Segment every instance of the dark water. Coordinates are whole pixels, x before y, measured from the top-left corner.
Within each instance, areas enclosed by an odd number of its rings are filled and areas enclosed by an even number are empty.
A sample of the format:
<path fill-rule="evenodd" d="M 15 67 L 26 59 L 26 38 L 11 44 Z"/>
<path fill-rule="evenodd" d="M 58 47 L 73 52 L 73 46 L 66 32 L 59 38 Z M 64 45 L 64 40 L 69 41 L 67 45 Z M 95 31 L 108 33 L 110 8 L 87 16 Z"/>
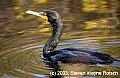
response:
<path fill-rule="evenodd" d="M 106 65 L 102 65 L 96 64 L 98 65 L 82 64 L 66 64 L 60 63 L 56 66 L 54 66 L 50 64 L 45 63 L 42 58 L 42 49 L 44 45 L 44 44 L 49 37 L 51 32 L 50 31 L 50 24 L 39 18 L 34 16 L 25 14 L 25 11 L 29 10 L 33 10 L 37 11 L 45 9 L 50 9 L 55 10 L 62 16 L 64 24 L 64 32 L 60 42 L 57 48 L 58 49 L 70 47 L 81 48 L 86 48 L 93 51 L 96 51 L 108 54 L 117 59 L 120 59 L 120 31 L 116 27 L 118 24 L 117 14 L 116 12 L 119 4 L 119 0 L 65 0 L 14 0 L 1 0 L 0 3 L 0 78 L 47 78 L 52 77 L 54 76 L 50 76 L 51 71 L 59 71 L 66 72 L 66 70 L 69 74 L 59 76 L 57 77 L 68 78 L 68 77 L 75 78 L 119 78 L 120 76 L 120 63 L 119 62 L 115 62 L 111 64 Z M 119 74 L 111 75 L 101 75 L 99 74 L 95 76 L 93 74 L 89 75 L 71 74 L 72 71 L 79 72 L 104 72 L 102 71 L 118 72 Z"/>

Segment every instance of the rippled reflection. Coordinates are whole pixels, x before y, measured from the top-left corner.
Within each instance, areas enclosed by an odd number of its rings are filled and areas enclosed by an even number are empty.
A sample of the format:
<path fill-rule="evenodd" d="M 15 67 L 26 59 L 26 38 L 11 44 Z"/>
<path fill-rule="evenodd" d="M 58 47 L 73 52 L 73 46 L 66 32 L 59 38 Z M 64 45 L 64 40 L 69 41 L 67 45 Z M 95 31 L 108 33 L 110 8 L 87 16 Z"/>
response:
<path fill-rule="evenodd" d="M 44 60 L 42 54 L 42 49 L 45 43 L 49 37 L 51 32 L 50 25 L 49 23 L 41 19 L 34 16 L 25 14 L 26 9 L 27 10 L 35 10 L 37 11 L 45 9 L 49 9 L 56 10 L 62 16 L 64 24 L 64 28 L 63 35 L 57 49 L 67 48 L 70 47 L 79 48 L 83 48 L 88 49 L 92 51 L 96 51 L 104 53 L 111 55 L 115 58 L 120 59 L 120 38 L 119 34 L 120 32 L 117 28 L 116 30 L 116 24 L 117 26 L 119 21 L 116 14 L 116 12 L 119 4 L 119 0 L 99 0 L 101 1 L 95 0 L 60 0 L 62 1 L 56 0 L 12 0 L 4 1 L 6 0 L 1 0 L 0 5 L 1 3 L 0 10 L 0 77 L 3 78 L 36 78 L 63 77 L 67 77 L 67 75 L 56 76 L 52 75 L 51 77 L 50 72 L 53 71 L 67 71 L 69 72 L 74 71 L 78 72 L 97 71 L 119 71 L 120 69 L 120 64 L 119 62 L 115 62 L 111 64 L 107 65 L 102 65 L 96 64 L 98 65 L 80 64 L 66 64 L 60 63 L 57 65 L 55 65 L 49 62 Z M 84 75 L 85 76 L 79 75 L 73 75 L 72 77 L 84 78 L 95 77 L 92 75 L 88 76 Z M 109 78 L 113 77 L 117 78 L 120 76 L 105 76 L 101 75 L 103 76 L 94 76 L 97 77 L 105 78 Z"/>

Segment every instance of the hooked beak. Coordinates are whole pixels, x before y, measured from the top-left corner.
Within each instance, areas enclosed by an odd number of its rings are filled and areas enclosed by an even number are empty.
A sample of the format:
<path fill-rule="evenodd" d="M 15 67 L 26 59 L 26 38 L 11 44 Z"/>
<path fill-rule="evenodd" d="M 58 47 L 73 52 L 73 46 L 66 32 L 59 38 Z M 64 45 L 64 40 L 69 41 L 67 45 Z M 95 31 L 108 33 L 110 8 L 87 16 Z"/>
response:
<path fill-rule="evenodd" d="M 48 21 L 48 18 L 45 14 L 45 12 L 37 12 L 29 10 L 25 12 L 28 14 L 31 14 L 39 17 L 47 21 Z"/>

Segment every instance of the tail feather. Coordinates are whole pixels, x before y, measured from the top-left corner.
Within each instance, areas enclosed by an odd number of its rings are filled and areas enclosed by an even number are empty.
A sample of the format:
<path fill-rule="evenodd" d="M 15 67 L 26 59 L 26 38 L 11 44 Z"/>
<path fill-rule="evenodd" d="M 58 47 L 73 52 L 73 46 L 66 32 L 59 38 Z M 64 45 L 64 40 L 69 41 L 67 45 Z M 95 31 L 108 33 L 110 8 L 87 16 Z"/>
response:
<path fill-rule="evenodd" d="M 120 62 L 120 60 L 118 59 L 114 59 L 114 61 Z"/>

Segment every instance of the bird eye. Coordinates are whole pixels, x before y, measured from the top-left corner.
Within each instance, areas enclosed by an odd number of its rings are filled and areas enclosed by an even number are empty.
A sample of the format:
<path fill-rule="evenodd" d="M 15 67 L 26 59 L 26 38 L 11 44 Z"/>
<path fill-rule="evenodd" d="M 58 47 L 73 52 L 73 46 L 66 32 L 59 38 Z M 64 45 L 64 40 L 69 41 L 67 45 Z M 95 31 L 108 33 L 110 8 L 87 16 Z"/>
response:
<path fill-rule="evenodd" d="M 43 13 L 43 16 L 46 16 L 46 13 Z"/>

